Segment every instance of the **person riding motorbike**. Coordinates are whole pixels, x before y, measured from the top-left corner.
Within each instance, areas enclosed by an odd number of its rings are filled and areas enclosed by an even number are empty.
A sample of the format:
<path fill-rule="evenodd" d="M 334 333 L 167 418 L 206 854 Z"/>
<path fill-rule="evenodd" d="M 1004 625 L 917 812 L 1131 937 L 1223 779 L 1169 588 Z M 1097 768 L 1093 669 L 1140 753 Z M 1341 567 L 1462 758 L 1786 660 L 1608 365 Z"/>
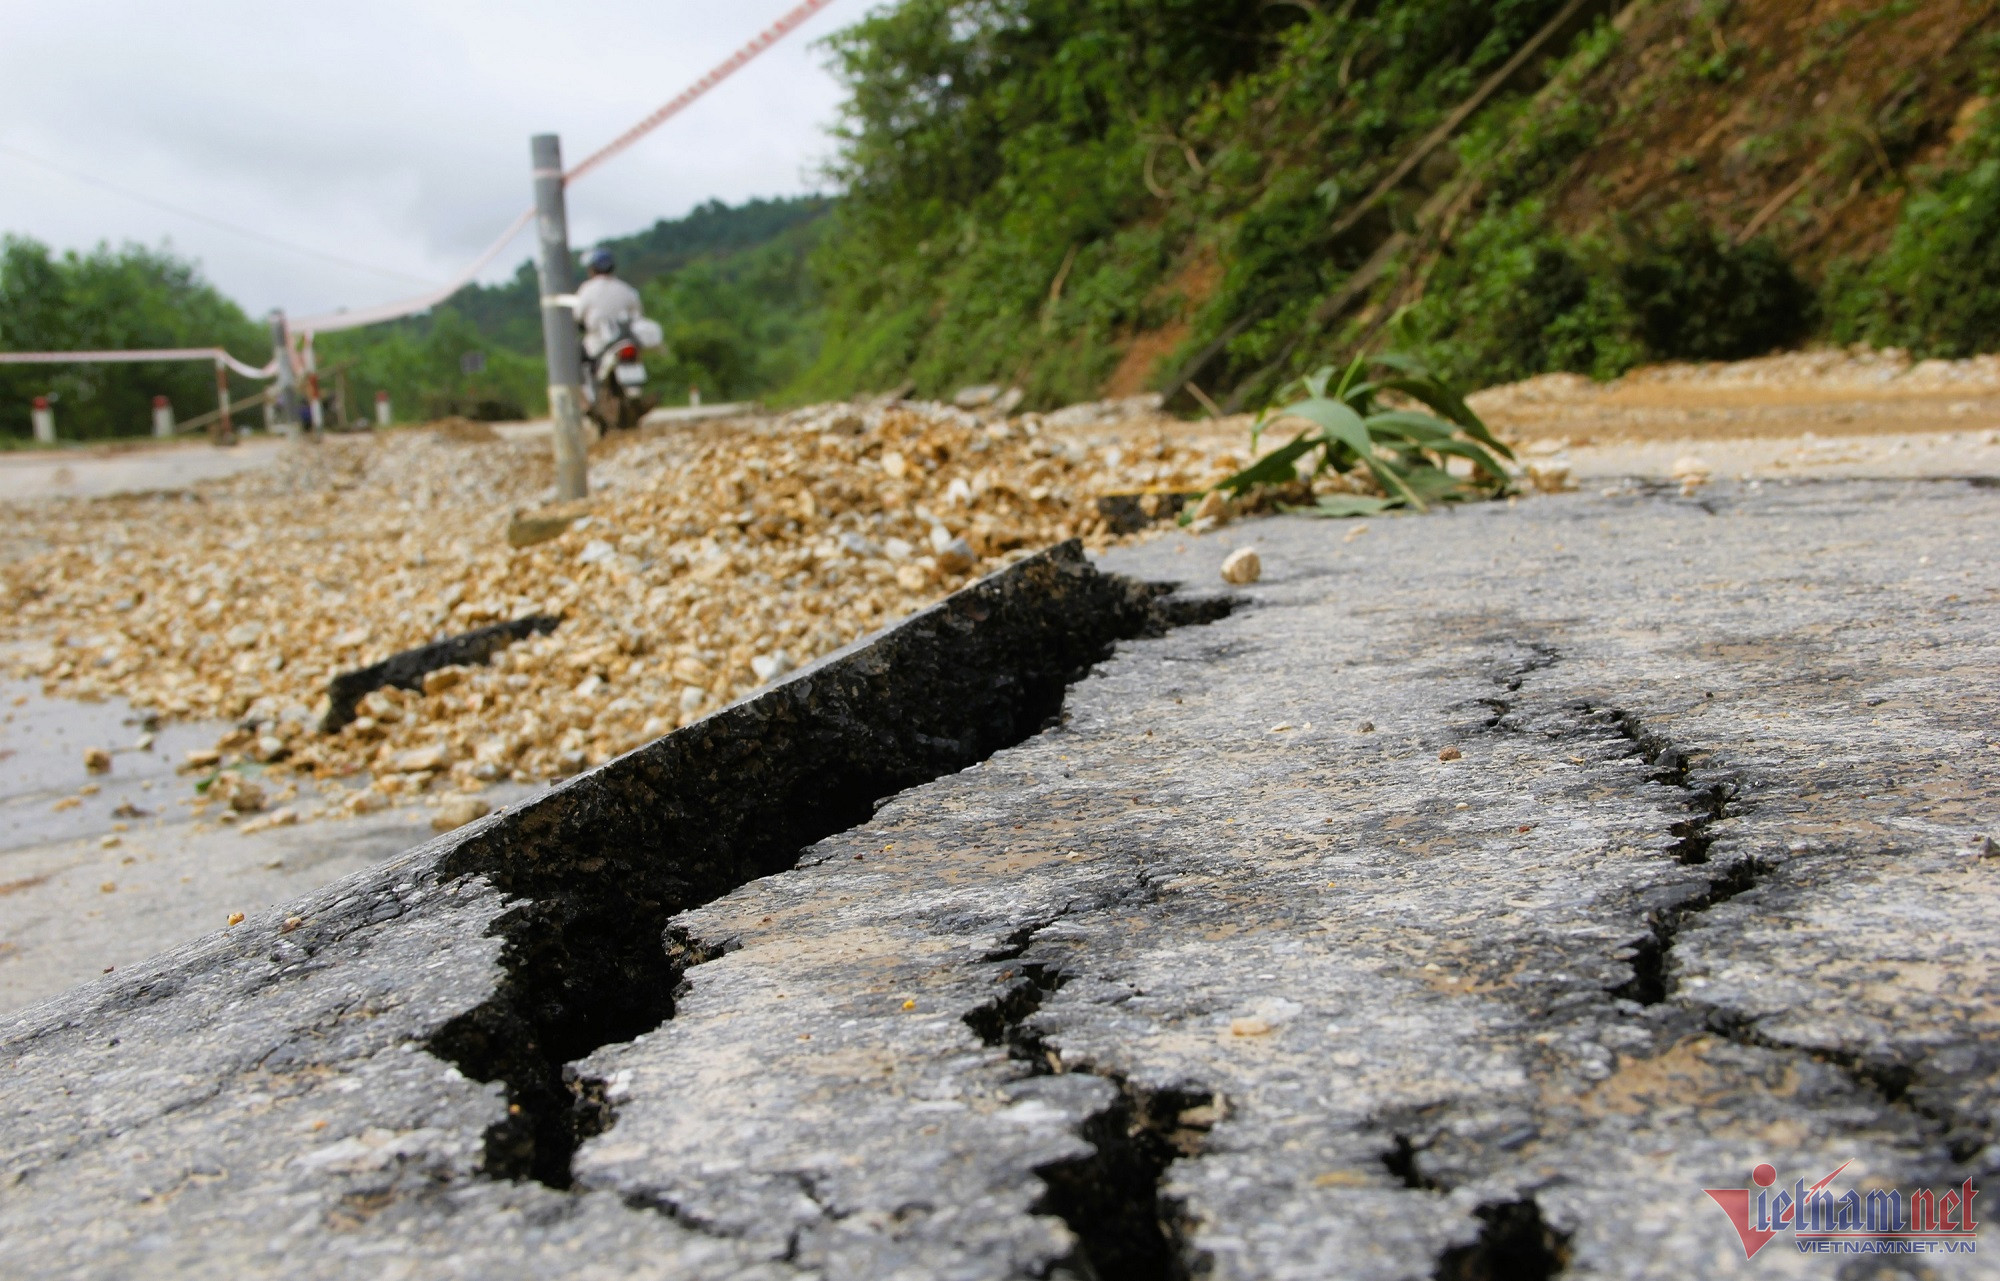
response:
<path fill-rule="evenodd" d="M 599 248 L 586 260 L 591 276 L 576 292 L 576 317 L 582 337 L 592 415 L 607 429 L 635 426 L 655 402 L 638 394 L 645 376 L 636 356 L 640 347 L 659 345 L 658 326 L 644 318 L 639 291 L 616 276 L 616 262 L 610 251 Z"/>

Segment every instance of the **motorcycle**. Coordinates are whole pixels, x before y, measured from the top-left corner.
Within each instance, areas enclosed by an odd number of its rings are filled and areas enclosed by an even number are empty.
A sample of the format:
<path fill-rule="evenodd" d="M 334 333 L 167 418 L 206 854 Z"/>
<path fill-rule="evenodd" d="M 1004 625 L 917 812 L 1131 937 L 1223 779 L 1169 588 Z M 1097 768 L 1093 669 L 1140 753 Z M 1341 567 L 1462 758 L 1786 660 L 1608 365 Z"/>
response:
<path fill-rule="evenodd" d="M 641 349 L 662 344 L 664 333 L 656 322 L 642 318 L 620 324 L 617 331 L 593 356 L 586 348 L 587 365 L 591 373 L 589 392 L 591 402 L 589 412 L 605 431 L 636 429 L 647 412 L 657 405 L 657 398 L 642 395 L 647 376 L 641 357 Z"/>

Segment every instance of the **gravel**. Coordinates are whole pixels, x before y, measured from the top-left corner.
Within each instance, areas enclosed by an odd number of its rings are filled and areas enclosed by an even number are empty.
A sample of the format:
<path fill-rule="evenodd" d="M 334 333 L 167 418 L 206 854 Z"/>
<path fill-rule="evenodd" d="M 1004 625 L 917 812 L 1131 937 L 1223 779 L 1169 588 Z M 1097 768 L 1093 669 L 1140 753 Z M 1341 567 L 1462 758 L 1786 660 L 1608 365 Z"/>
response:
<path fill-rule="evenodd" d="M 540 507 L 552 473 L 544 442 L 509 443 L 489 431 L 405 432 L 292 446 L 271 468 L 171 494 L 6 509 L 17 551 L 0 566 L 0 643 L 13 643 L 12 676 L 40 680 L 50 695 L 86 700 L 118 695 L 166 719 L 224 718 L 239 726 L 216 743 L 219 760 L 189 762 L 201 777 L 246 758 L 330 784 L 301 817 L 370 811 L 423 794 L 567 777 L 684 725 L 1030 551 L 1073 536 L 1109 545 L 1094 499 L 1104 490 L 1190 489 L 1241 463 L 1214 443 L 1181 444 L 1141 401 L 1105 407 L 1117 439 L 1046 427 L 1036 415 L 997 421 L 939 405 L 825 406 L 784 416 L 662 430 L 602 443 L 592 466 L 596 496 L 552 540 L 510 547 L 507 528 Z M 563 618 L 556 632 L 514 644 L 487 663 L 433 673 L 421 690 L 375 689 L 337 735 L 316 734 L 330 677 L 452 634 L 539 613 Z"/>

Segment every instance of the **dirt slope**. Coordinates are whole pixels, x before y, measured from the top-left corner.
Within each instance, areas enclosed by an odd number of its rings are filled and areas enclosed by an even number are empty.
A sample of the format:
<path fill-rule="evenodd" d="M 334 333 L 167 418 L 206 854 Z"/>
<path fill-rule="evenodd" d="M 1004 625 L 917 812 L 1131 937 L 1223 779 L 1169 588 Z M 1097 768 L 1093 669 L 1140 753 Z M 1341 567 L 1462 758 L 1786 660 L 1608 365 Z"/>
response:
<path fill-rule="evenodd" d="M 1621 47 L 1580 90 L 1616 101 L 1618 114 L 1551 192 L 1561 222 L 1574 231 L 1597 226 L 1616 213 L 1640 213 L 1687 201 L 1739 236 L 1766 233 L 1803 268 L 1817 267 L 1838 256 L 1868 254 L 1883 246 L 1901 205 L 1898 186 L 1873 182 L 1939 160 L 1983 101 L 1976 93 L 1980 62 L 1992 60 L 1992 39 L 2000 29 L 2000 6 L 1989 0 L 1641 0 L 1620 13 Z"/>

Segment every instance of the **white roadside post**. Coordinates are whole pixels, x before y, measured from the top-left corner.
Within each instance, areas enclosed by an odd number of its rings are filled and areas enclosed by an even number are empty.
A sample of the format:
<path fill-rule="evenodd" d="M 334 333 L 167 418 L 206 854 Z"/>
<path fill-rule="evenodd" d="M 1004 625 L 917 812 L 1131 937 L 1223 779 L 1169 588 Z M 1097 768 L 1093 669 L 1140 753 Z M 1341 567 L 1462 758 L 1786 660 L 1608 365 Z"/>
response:
<path fill-rule="evenodd" d="M 386 428 L 392 424 L 392 409 L 389 393 L 385 390 L 379 390 L 375 393 L 374 402 L 374 415 L 377 426 Z"/>
<path fill-rule="evenodd" d="M 34 438 L 39 444 L 54 444 L 56 437 L 53 411 L 47 397 L 34 397 L 31 412 L 31 418 Z"/>
<path fill-rule="evenodd" d="M 174 433 L 175 420 L 169 399 L 163 395 L 156 395 L 152 401 L 152 433 L 154 437 L 162 439 L 171 438 Z"/>
<path fill-rule="evenodd" d="M 574 271 L 567 234 L 564 181 L 559 138 L 551 133 L 531 138 L 531 160 L 539 243 L 539 279 L 559 501 L 575 501 L 588 496 L 587 460 L 582 417 L 581 348 L 572 304 L 575 288 Z"/>

